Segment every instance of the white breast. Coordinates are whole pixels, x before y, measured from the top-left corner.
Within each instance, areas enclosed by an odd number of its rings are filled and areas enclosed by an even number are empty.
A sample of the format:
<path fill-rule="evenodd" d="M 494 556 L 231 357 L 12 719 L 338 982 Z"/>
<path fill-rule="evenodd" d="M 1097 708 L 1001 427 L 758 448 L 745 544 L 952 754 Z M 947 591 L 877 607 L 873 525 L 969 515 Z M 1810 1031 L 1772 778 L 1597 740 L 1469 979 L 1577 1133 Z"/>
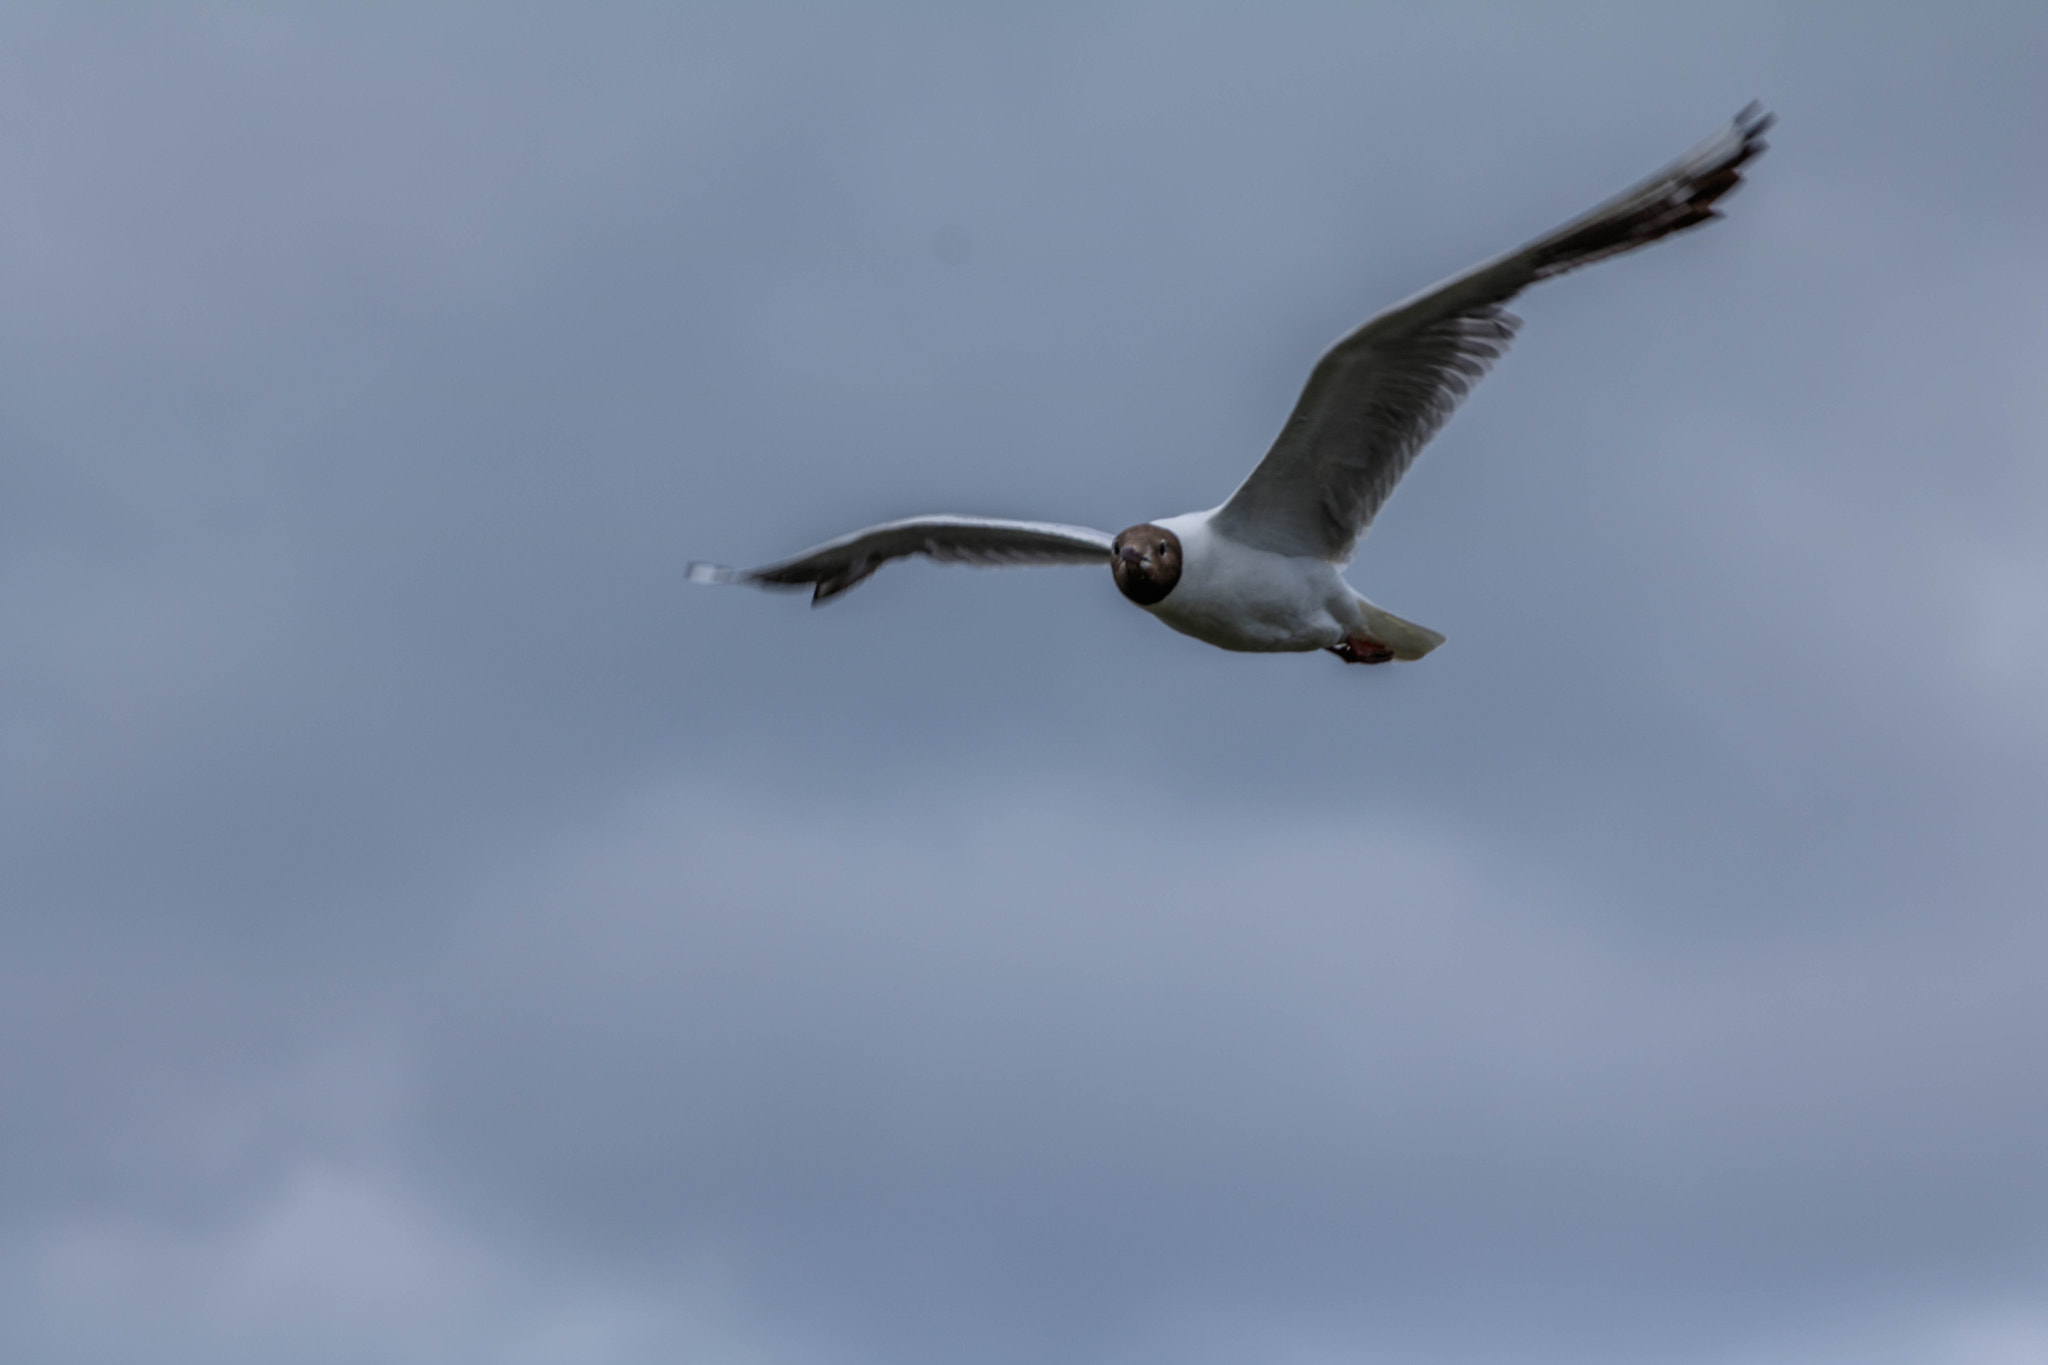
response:
<path fill-rule="evenodd" d="M 1333 565 L 1324 561 L 1257 550 L 1212 530 L 1209 512 L 1185 514 L 1153 523 L 1173 532 L 1181 542 L 1183 566 L 1180 580 L 1165 600 L 1145 608 L 1174 629 L 1225 649 L 1260 652 L 1303 651 L 1327 648 L 1341 641 L 1349 631 L 1344 619 L 1356 614 L 1355 596 Z"/>

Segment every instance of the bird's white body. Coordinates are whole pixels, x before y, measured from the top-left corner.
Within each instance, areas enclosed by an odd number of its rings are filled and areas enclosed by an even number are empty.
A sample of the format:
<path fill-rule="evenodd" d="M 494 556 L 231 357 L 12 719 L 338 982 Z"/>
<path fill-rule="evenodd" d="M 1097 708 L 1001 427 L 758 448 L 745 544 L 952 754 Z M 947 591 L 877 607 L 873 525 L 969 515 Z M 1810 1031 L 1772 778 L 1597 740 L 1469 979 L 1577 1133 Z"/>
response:
<path fill-rule="evenodd" d="M 1364 625 L 1355 604 L 1356 595 L 1332 564 L 1312 558 L 1284 555 L 1247 546 L 1217 532 L 1210 524 L 1214 512 L 1196 512 L 1152 522 L 1176 535 L 1182 545 L 1183 565 L 1180 579 L 1166 599 L 1143 608 L 1174 629 L 1227 650 L 1259 652 L 1307 651 L 1332 647 Z"/>
<path fill-rule="evenodd" d="M 1420 658 L 1445 637 L 1387 613 L 1357 593 L 1342 576 L 1339 566 L 1312 556 L 1286 555 L 1245 545 L 1213 527 L 1214 509 L 1162 519 L 1151 524 L 1174 533 L 1182 546 L 1182 576 L 1166 599 L 1144 608 L 1173 629 L 1227 650 L 1250 652 L 1303 652 L 1335 648 L 1350 638 L 1367 637 L 1384 642 L 1398 658 Z"/>

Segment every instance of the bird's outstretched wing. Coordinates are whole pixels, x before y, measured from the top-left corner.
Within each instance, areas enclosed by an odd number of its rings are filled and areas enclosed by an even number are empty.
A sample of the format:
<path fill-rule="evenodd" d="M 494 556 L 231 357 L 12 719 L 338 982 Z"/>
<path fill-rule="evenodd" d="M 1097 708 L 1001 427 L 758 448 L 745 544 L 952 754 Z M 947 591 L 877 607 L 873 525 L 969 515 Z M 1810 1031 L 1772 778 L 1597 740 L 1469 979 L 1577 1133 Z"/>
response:
<path fill-rule="evenodd" d="M 705 583 L 743 583 L 767 588 L 794 589 L 813 585 L 813 605 L 821 604 L 857 585 L 889 560 L 922 554 L 936 561 L 991 566 L 1108 563 L 1113 536 L 1091 528 L 1048 523 L 1002 520 L 953 515 L 932 515 L 884 523 L 829 541 L 791 559 L 748 571 L 695 562 L 687 568 L 690 580 Z"/>
<path fill-rule="evenodd" d="M 1234 539 L 1263 549 L 1343 563 L 1423 446 L 1512 339 L 1520 322 L 1502 306 L 1530 285 L 1718 217 L 1714 203 L 1741 182 L 1741 167 L 1767 147 L 1761 137 L 1774 119 L 1752 103 L 1721 133 L 1647 180 L 1544 236 L 1382 312 L 1336 344 L 1316 365 L 1297 404 L 1270 452 L 1218 512 L 1212 525 Z"/>

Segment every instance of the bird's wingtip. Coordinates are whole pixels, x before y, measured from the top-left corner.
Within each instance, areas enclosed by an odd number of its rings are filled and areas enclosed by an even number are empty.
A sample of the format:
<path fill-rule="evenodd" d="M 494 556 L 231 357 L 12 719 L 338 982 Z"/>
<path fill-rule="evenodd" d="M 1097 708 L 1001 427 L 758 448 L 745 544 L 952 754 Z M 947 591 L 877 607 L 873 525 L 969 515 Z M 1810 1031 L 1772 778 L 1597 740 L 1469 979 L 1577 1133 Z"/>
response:
<path fill-rule="evenodd" d="M 686 568 L 686 577 L 689 582 L 714 585 L 729 584 L 736 581 L 742 576 L 739 570 L 726 566 L 702 562 L 690 562 Z"/>

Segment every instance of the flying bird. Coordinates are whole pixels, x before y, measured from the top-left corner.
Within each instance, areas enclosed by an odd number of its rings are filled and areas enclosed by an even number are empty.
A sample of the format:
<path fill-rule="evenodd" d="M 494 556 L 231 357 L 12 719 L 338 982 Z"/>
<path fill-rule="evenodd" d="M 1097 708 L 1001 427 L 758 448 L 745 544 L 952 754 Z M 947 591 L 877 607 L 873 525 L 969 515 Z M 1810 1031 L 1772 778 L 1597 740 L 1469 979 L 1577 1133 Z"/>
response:
<path fill-rule="evenodd" d="M 1741 183 L 1743 166 L 1763 150 L 1772 117 L 1753 102 L 1717 135 L 1655 175 L 1549 233 L 1393 306 L 1338 341 L 1316 364 L 1292 413 L 1265 458 L 1220 507 L 1139 523 L 1115 535 L 1081 526 L 952 515 L 921 516 L 877 525 L 827 542 L 791 559 L 747 571 L 700 563 L 688 566 L 691 581 L 792 589 L 810 586 L 815 606 L 843 594 L 891 560 L 920 554 L 937 561 L 981 565 L 1108 564 L 1121 594 L 1174 629 L 1229 650 L 1271 652 L 1328 650 L 1351 664 L 1420 659 L 1444 641 L 1442 634 L 1389 613 L 1350 588 L 1341 571 L 1407 468 L 1514 337 L 1519 321 L 1504 305 L 1532 284 L 1637 248 L 1720 216 L 1715 203 Z"/>

